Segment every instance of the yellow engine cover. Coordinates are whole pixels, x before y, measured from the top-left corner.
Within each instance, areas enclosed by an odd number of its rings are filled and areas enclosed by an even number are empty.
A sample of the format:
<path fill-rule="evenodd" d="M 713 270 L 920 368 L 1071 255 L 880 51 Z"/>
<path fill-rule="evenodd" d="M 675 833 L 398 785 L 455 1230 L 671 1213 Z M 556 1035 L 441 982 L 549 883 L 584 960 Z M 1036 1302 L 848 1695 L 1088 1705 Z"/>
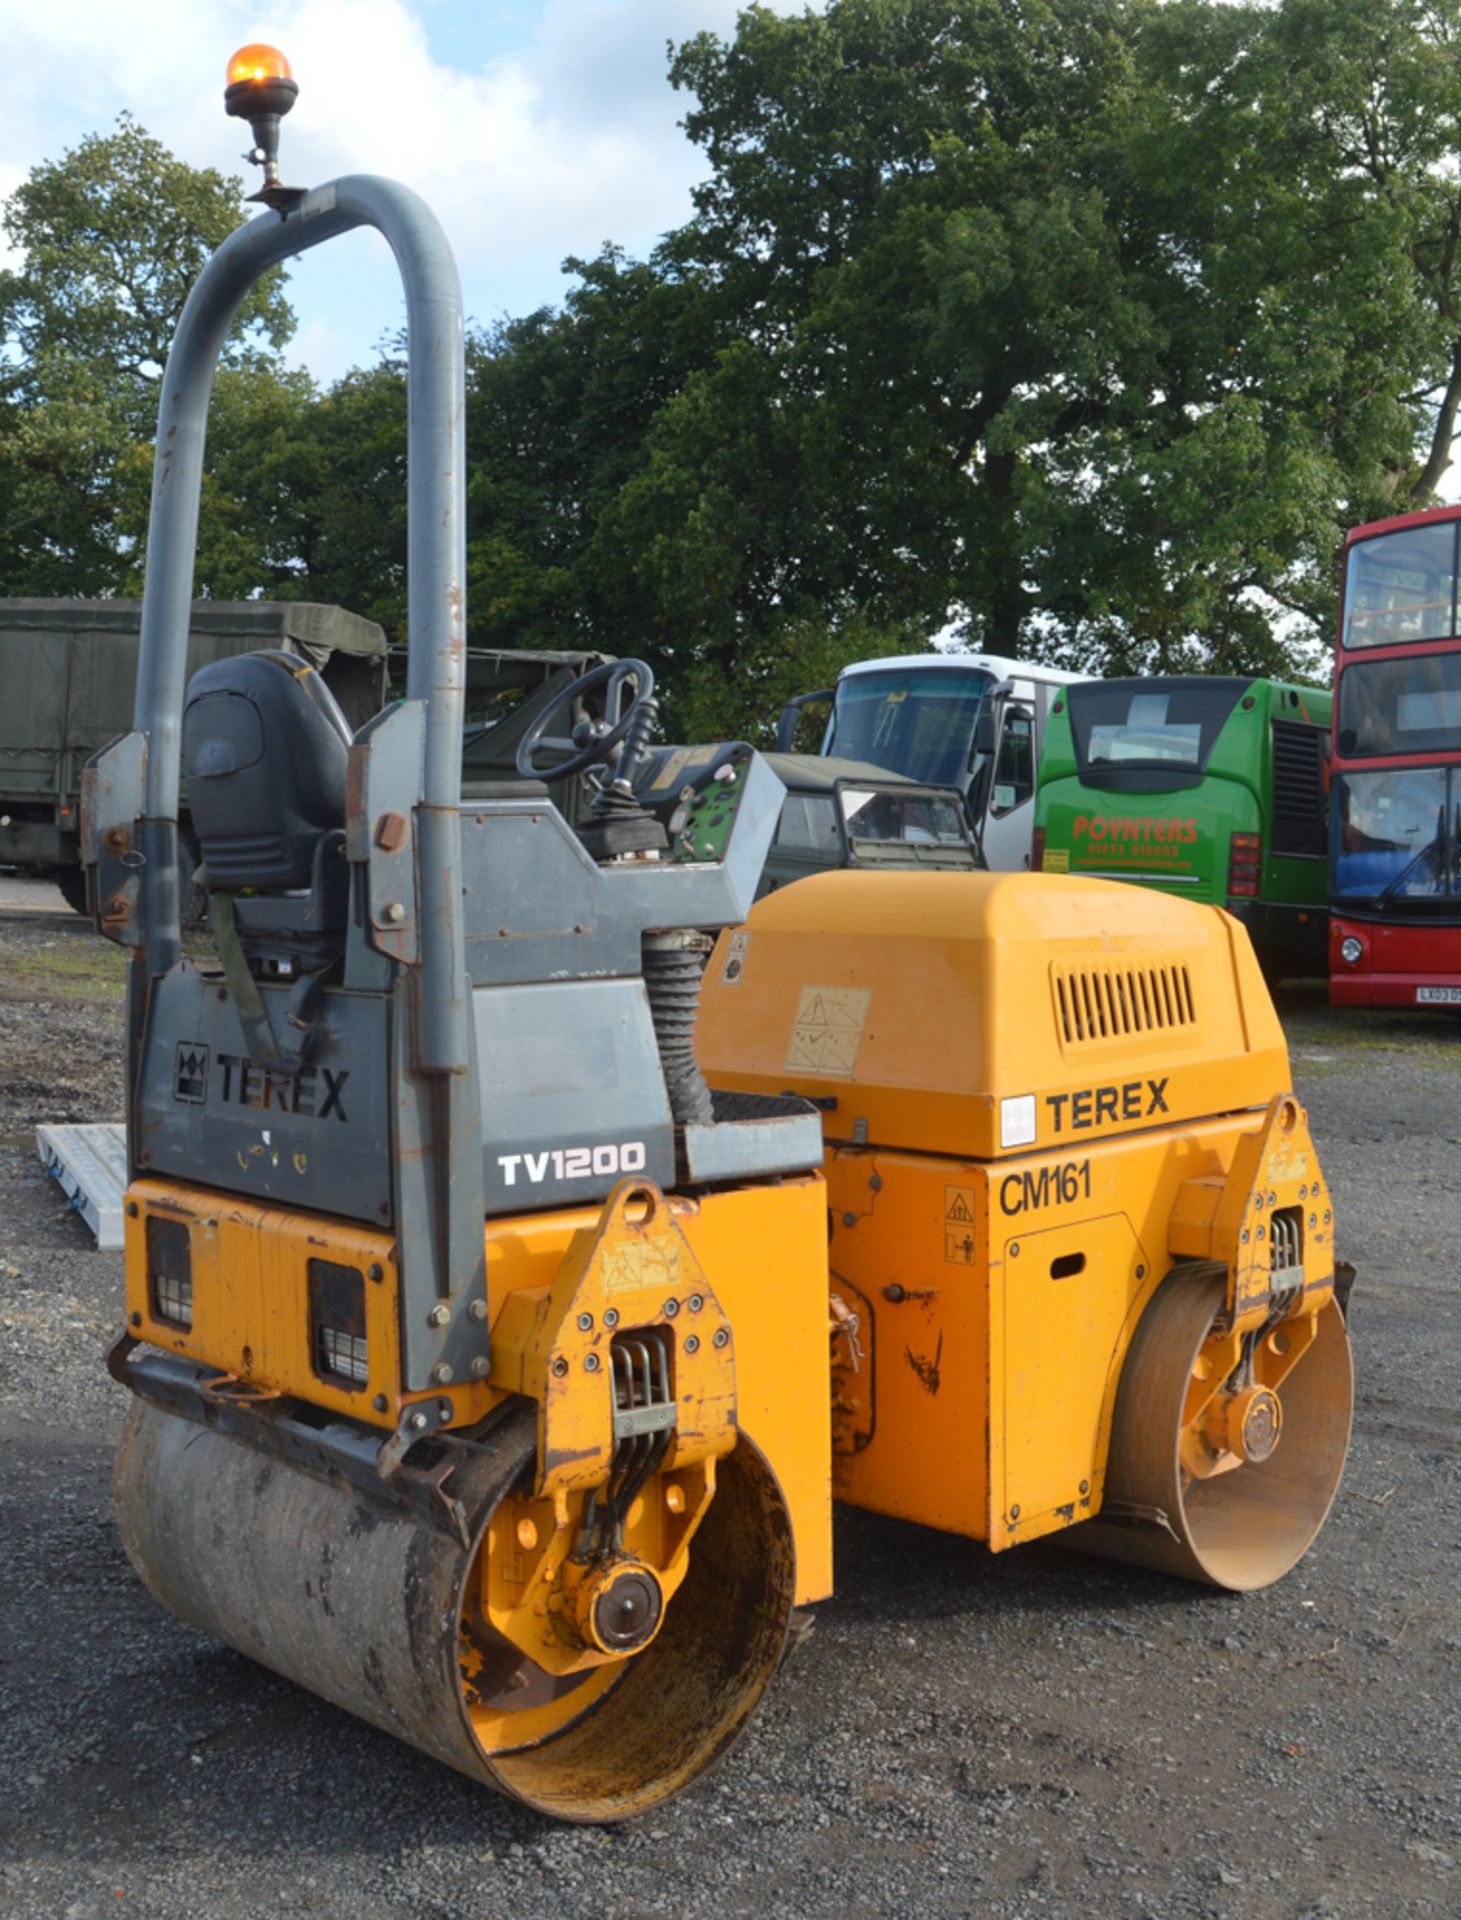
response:
<path fill-rule="evenodd" d="M 1286 1045 L 1246 933 L 1229 915 L 1154 891 L 1068 876 L 852 871 L 812 876 L 759 901 L 745 930 L 723 937 L 708 970 L 697 1041 L 702 1066 L 714 1087 L 806 1093 L 824 1105 L 827 1137 L 987 1160 L 1261 1106 L 1289 1084 Z"/>

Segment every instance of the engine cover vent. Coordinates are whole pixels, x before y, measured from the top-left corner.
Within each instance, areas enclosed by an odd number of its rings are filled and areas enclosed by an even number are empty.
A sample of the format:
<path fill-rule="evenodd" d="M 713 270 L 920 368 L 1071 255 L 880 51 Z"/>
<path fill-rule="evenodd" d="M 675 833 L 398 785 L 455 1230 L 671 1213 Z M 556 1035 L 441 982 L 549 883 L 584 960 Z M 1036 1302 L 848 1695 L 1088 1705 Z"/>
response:
<path fill-rule="evenodd" d="M 1189 970 L 1184 963 L 1151 965 L 1111 965 L 1077 968 L 1056 965 L 1052 969 L 1057 1024 L 1062 1044 L 1066 1047 L 1194 1027 L 1197 1020 Z"/>

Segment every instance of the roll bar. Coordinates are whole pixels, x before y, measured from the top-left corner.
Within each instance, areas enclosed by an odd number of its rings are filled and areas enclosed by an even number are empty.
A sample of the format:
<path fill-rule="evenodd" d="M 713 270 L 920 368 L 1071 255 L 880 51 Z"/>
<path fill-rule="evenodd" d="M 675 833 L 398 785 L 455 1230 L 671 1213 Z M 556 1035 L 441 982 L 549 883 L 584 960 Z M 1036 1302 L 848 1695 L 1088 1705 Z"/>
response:
<path fill-rule="evenodd" d="M 422 927 L 417 1064 L 427 1072 L 463 1072 L 468 1064 L 468 996 L 460 903 L 460 763 L 465 681 L 465 392 L 462 302 L 456 265 L 442 227 L 420 197 L 396 181 L 354 174 L 306 192 L 284 214 L 266 213 L 238 227 L 211 257 L 187 299 L 167 361 L 159 409 L 134 727 L 147 736 L 145 799 L 140 823 L 146 971 L 151 978 L 174 966 L 181 951 L 178 844 L 181 725 L 208 406 L 220 352 L 241 303 L 269 267 L 359 226 L 375 227 L 392 247 L 406 295 L 408 330 L 408 699 L 423 704 L 425 732 L 418 848 Z"/>

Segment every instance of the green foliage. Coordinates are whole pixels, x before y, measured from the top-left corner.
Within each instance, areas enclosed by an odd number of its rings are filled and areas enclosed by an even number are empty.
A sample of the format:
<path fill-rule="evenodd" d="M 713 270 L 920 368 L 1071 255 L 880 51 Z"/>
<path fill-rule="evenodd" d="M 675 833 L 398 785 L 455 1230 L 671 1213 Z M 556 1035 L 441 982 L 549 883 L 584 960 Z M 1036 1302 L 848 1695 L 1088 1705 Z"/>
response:
<path fill-rule="evenodd" d="M 743 739 L 766 750 L 773 746 L 778 718 L 785 703 L 797 695 L 830 687 L 843 667 L 854 661 L 916 651 L 924 645 L 922 634 L 906 628 L 873 626 L 853 618 L 836 628 L 815 620 L 786 622 L 747 648 L 730 679 L 712 662 L 702 662 L 682 671 L 672 684 L 665 712 L 666 737 L 683 740 Z M 815 751 L 827 718 L 826 707 L 814 706 L 803 715 L 795 744 L 799 751 Z"/>
<path fill-rule="evenodd" d="M 50 397 L 22 402 L 13 393 L 0 397 L 0 592 L 61 597 L 115 594 L 125 563 L 117 545 L 116 494 L 119 463 L 130 444 L 131 421 L 128 409 L 104 379 L 94 377 L 92 368 L 56 356 L 48 359 L 43 376 Z"/>
<path fill-rule="evenodd" d="M 107 595 L 136 586 L 140 539 L 145 531 L 148 466 L 163 362 L 186 296 L 210 253 L 242 220 L 240 181 L 184 165 L 125 114 L 112 134 L 88 136 L 60 160 L 38 166 L 7 200 L 0 223 L 22 264 L 0 276 L 0 589 L 10 594 Z M 276 271 L 249 295 L 223 349 L 220 406 L 212 430 L 224 449 L 256 394 L 274 404 L 275 352 L 292 333 L 293 318 Z M 215 519 L 211 486 L 200 536 L 200 582 L 214 591 L 206 557 L 215 551 L 230 582 L 246 569 L 250 540 L 237 514 L 231 527 L 226 503 Z"/>
<path fill-rule="evenodd" d="M 50 354 L 109 369 L 117 379 L 158 380 L 187 294 L 210 253 L 240 222 L 241 183 L 209 169 L 193 169 L 177 159 L 125 113 L 111 135 L 89 135 L 59 161 L 38 166 L 10 197 L 0 224 L 24 263 L 19 270 L 0 273 L 0 323 L 28 366 L 43 368 Z M 224 364 L 245 362 L 259 345 L 281 348 L 294 329 L 277 271 L 249 295 L 224 351 Z"/>

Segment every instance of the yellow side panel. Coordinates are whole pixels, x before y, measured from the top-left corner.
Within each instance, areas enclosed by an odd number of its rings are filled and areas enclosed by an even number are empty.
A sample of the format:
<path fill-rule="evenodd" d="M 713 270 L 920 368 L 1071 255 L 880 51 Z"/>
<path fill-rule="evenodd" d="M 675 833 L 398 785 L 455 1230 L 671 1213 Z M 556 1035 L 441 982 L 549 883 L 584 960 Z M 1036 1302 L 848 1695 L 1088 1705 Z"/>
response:
<path fill-rule="evenodd" d="M 833 1462 L 836 1497 L 859 1506 L 979 1538 L 986 1534 L 986 1416 L 988 1401 L 987 1198 L 984 1169 L 910 1155 L 834 1149 L 825 1163 L 834 1225 L 830 1253 L 833 1289 L 860 1318 L 861 1359 L 854 1370 L 846 1335 L 834 1343 L 839 1439 Z"/>
<path fill-rule="evenodd" d="M 746 1187 L 693 1200 L 671 1200 L 679 1224 L 703 1265 L 733 1329 L 736 1359 L 737 1425 L 757 1443 L 776 1473 L 793 1519 L 797 1546 L 797 1604 L 829 1596 L 832 1590 L 829 1337 L 827 1299 L 827 1191 L 819 1175 L 767 1187 Z"/>
<path fill-rule="evenodd" d="M 761 899 L 737 935 L 724 935 L 707 969 L 695 1046 L 702 1066 L 715 1087 L 804 1094 L 823 1101 L 831 1138 L 982 1161 L 1265 1106 L 1290 1084 L 1285 1041 L 1244 930 L 1221 911 L 1132 886 L 1054 875 L 852 871 L 817 874 Z"/>
<path fill-rule="evenodd" d="M 391 1425 L 402 1402 L 393 1238 L 385 1234 L 321 1216 L 227 1200 L 206 1190 L 159 1180 L 141 1180 L 129 1188 L 125 1234 L 128 1329 L 142 1340 L 231 1374 L 252 1388 L 299 1395 L 320 1406 L 384 1425 Z M 366 1383 L 357 1389 L 322 1379 L 312 1366 L 307 1266 L 314 1257 L 380 1277 L 366 1280 L 363 1292 L 369 1373 Z M 192 1327 L 185 1331 L 154 1314 L 148 1283 L 147 1226 L 152 1217 L 188 1224 L 192 1271 Z M 371 1407 L 377 1395 L 388 1412 Z"/>
<path fill-rule="evenodd" d="M 990 1539 L 1028 1539 L 1091 1516 L 1099 1490 L 1108 1390 L 1130 1304 L 1140 1287 L 1135 1275 L 1144 1262 L 1131 1223 L 1124 1215 L 1114 1214 L 1022 1235 L 1006 1244 L 1001 1299 L 1000 1469 L 991 1500 Z"/>
<path fill-rule="evenodd" d="M 1172 1264 L 1167 1238 L 1182 1183 L 1225 1175 L 1256 1116 L 1243 1115 L 994 1164 L 863 1149 L 830 1149 L 825 1163 L 834 1227 L 830 1250 L 833 1292 L 859 1317 L 857 1366 L 845 1333 L 834 1340 L 834 1486 L 838 1498 L 862 1507 L 987 1540 L 996 1551 L 1084 1519 L 1100 1509 L 1116 1386 L 1130 1339 L 1146 1303 Z"/>

